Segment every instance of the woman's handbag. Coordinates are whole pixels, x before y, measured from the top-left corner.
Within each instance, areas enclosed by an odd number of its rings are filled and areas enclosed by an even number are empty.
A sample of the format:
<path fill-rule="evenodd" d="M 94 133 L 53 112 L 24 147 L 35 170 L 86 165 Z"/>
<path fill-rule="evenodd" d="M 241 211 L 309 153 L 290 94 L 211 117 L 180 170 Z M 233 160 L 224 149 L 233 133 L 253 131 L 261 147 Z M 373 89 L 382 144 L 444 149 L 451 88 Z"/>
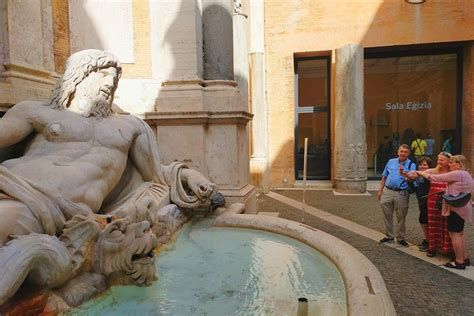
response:
<path fill-rule="evenodd" d="M 466 193 L 462 192 L 456 196 L 448 194 L 443 194 L 442 197 L 445 202 L 449 205 L 453 207 L 462 207 L 469 203 L 471 199 L 471 193 Z M 463 181 L 462 174 L 461 172 L 461 182 Z"/>
<path fill-rule="evenodd" d="M 449 205 L 453 207 L 462 207 L 469 203 L 471 199 L 471 193 L 461 193 L 455 196 L 447 194 L 443 194 L 442 197 L 445 202 Z"/>

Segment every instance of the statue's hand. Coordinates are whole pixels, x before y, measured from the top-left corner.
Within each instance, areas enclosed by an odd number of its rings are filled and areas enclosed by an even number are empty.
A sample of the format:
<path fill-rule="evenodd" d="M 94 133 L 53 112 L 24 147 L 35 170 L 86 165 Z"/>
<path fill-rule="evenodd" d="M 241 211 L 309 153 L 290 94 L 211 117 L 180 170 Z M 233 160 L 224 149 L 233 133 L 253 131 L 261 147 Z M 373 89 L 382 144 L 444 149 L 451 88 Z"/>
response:
<path fill-rule="evenodd" d="M 209 199 L 213 192 L 217 192 L 217 186 L 213 183 L 206 179 L 202 174 L 195 170 L 189 169 L 184 169 L 182 173 L 183 179 L 187 184 L 188 188 L 202 201 L 205 201 Z"/>
<path fill-rule="evenodd" d="M 209 198 L 214 191 L 216 187 L 216 185 L 212 183 L 203 183 L 199 184 L 197 189 L 193 190 L 193 191 L 201 200 L 205 200 Z"/>

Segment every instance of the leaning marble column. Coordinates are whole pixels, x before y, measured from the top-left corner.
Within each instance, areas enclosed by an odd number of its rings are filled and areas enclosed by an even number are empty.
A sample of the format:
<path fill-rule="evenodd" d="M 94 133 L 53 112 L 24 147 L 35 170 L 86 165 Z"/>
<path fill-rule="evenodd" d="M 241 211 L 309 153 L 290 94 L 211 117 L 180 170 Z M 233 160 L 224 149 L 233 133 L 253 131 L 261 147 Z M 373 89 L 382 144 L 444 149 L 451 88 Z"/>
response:
<path fill-rule="evenodd" d="M 364 79 L 363 75 L 364 63 L 363 47 L 359 45 L 354 45 L 350 44 L 336 49 L 335 99 L 335 191 L 343 193 L 363 193 L 366 191 L 367 171 L 367 153 L 365 123 L 364 112 Z"/>

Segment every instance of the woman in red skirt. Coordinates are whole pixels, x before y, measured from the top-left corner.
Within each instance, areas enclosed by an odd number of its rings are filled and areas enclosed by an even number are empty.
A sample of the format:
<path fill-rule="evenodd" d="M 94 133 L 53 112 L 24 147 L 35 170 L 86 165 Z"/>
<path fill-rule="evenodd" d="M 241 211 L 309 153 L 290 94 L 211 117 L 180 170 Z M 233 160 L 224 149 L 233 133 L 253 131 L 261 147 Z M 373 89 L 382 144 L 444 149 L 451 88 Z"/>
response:
<path fill-rule="evenodd" d="M 442 199 L 441 195 L 436 193 L 445 191 L 447 187 L 447 182 L 431 181 L 430 184 L 430 189 L 428 197 L 428 239 L 429 245 L 427 253 L 428 258 L 436 255 L 437 251 L 449 256 L 454 253 L 451 239 L 448 230 L 447 221 L 447 217 L 441 215 L 441 205 Z M 437 174 L 441 174 L 449 172 L 449 163 L 451 154 L 442 151 L 437 158 L 437 165 L 435 168 L 427 170 L 428 173 Z"/>

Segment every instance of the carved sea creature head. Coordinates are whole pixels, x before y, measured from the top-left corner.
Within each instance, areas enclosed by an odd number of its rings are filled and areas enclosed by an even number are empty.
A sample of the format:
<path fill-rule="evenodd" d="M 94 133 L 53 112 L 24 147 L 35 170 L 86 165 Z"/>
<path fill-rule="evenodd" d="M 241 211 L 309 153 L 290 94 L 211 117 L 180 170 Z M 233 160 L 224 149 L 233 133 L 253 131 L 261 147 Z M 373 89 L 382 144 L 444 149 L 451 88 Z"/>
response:
<path fill-rule="evenodd" d="M 96 252 L 98 256 L 97 261 L 100 273 L 107 275 L 118 272 L 127 275 L 136 285 L 149 285 L 156 279 L 155 274 L 156 270 L 153 250 L 157 245 L 157 240 L 150 228 L 150 224 L 146 221 L 132 224 L 126 219 L 120 219 L 112 222 L 100 233 L 96 247 Z"/>
<path fill-rule="evenodd" d="M 94 49 L 90 49 L 77 52 L 70 56 L 67 61 L 65 71 L 62 77 L 57 82 L 52 94 L 50 101 L 50 106 L 55 109 L 62 110 L 68 107 L 76 91 L 77 86 L 87 77 L 94 72 L 112 67 L 116 69 L 116 80 L 114 83 L 113 91 L 110 91 L 111 102 L 122 71 L 121 66 L 117 58 L 109 52 Z M 106 107 L 109 111 L 110 106 Z"/>

